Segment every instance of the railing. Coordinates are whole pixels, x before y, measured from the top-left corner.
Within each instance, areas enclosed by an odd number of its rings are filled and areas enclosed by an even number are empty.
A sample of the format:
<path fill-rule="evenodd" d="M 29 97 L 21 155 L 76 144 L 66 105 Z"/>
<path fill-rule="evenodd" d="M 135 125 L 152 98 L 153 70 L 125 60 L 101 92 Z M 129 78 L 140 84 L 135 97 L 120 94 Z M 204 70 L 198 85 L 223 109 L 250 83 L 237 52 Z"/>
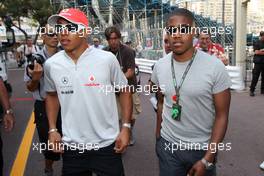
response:
<path fill-rule="evenodd" d="M 253 56 L 252 54 L 248 54 L 245 63 L 245 67 L 230 66 L 226 66 L 226 68 L 231 79 L 232 83 L 232 84 L 231 88 L 237 90 L 241 90 L 245 89 L 245 86 L 247 86 L 247 82 L 251 81 L 251 73 L 253 66 Z M 139 68 L 139 71 L 144 73 L 148 73 L 150 74 L 152 73 L 152 69 L 157 60 L 152 60 L 140 58 L 136 58 L 136 63 Z"/>
<path fill-rule="evenodd" d="M 136 61 L 135 61 L 139 68 L 139 71 L 145 73 L 150 73 L 150 74 L 152 73 L 152 69 L 153 65 L 158 61 L 156 60 L 152 60 L 140 58 L 136 58 Z"/>

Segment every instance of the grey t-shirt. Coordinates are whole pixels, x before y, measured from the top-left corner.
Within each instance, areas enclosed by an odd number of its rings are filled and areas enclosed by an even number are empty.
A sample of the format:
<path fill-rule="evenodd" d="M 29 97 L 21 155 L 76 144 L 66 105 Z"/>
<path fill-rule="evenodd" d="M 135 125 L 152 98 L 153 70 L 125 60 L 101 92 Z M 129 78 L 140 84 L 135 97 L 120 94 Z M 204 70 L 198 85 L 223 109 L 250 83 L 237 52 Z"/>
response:
<path fill-rule="evenodd" d="M 231 86 L 231 81 L 223 63 L 215 57 L 198 50 L 191 67 L 180 90 L 180 98 L 179 103 L 182 107 L 181 121 L 177 121 L 171 118 L 171 113 L 173 101 L 172 98 L 175 93 L 171 70 L 171 59 L 172 53 L 167 55 L 156 63 L 152 74 L 151 81 L 163 89 L 164 97 L 164 102 L 162 116 L 163 121 L 162 122 L 161 136 L 167 140 L 174 143 L 193 143 L 203 145 L 208 143 L 210 139 L 215 118 L 215 110 L 213 98 L 213 94 L 219 93 L 227 89 Z M 183 62 L 178 62 L 174 60 L 174 65 L 177 83 L 178 86 L 187 65 L 191 61 Z"/>

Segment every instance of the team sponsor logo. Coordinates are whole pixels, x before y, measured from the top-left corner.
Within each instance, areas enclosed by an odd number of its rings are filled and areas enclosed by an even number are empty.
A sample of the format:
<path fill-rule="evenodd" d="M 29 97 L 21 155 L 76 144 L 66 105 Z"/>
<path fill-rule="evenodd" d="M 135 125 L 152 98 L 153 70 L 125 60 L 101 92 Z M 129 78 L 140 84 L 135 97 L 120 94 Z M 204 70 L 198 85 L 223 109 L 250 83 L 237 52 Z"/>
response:
<path fill-rule="evenodd" d="M 100 84 L 95 82 L 96 80 L 96 79 L 94 75 L 90 75 L 88 79 L 88 83 L 84 84 L 84 86 L 91 87 L 99 87 L 100 85 Z"/>
<path fill-rule="evenodd" d="M 90 81 L 93 82 L 95 81 L 95 78 L 92 74 L 89 78 Z"/>
<path fill-rule="evenodd" d="M 73 94 L 73 92 L 74 94 L 73 87 L 70 82 L 70 80 L 68 76 L 62 76 L 60 80 L 61 80 L 61 83 L 60 87 L 61 91 L 60 90 L 61 94 L 66 95 Z"/>
<path fill-rule="evenodd" d="M 61 91 L 61 94 L 73 94 L 75 92 L 72 90 L 68 90 L 64 91 Z"/>
<path fill-rule="evenodd" d="M 61 78 L 62 83 L 65 85 L 69 83 L 69 81 L 68 77 L 65 77 L 65 76 Z"/>

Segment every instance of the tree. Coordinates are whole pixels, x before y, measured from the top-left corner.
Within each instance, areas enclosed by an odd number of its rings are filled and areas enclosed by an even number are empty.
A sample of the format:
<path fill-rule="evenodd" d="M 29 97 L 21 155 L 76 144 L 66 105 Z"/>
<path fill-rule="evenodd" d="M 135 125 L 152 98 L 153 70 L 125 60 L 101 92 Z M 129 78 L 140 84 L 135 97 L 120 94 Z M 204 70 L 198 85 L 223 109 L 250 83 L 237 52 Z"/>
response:
<path fill-rule="evenodd" d="M 29 5 L 29 0 L 11 0 L 13 1 L 7 0 L 1 0 L 0 5 L 0 7 L 1 11 L 0 16 L 3 17 L 7 15 L 13 18 L 13 19 L 18 21 L 18 26 L 12 24 L 22 32 L 24 33 L 26 39 L 27 37 L 27 33 L 21 28 L 20 19 L 21 17 L 25 17 L 28 16 L 28 11 L 30 6 Z"/>
<path fill-rule="evenodd" d="M 26 39 L 28 35 L 21 27 L 20 20 L 21 17 L 27 17 L 36 20 L 39 24 L 36 37 L 35 36 L 34 44 L 36 41 L 41 27 L 43 27 L 47 22 L 47 20 L 50 15 L 52 15 L 52 7 L 50 3 L 50 0 L 37 0 L 39 1 L 33 0 L 1 0 L 0 3 L 0 9 L 1 11 L 0 16 L 4 16 L 7 14 L 13 18 L 14 19 L 18 21 L 18 26 L 14 25 L 16 27 L 21 31 L 24 33 Z"/>
<path fill-rule="evenodd" d="M 30 0 L 30 10 L 29 12 L 33 19 L 35 19 L 39 24 L 39 25 L 36 36 L 35 37 L 34 42 L 35 44 L 38 37 L 41 27 L 44 27 L 47 22 L 48 18 L 52 15 L 53 12 L 52 7 L 50 3 L 50 0 L 37 0 L 39 1 L 34 0 Z"/>

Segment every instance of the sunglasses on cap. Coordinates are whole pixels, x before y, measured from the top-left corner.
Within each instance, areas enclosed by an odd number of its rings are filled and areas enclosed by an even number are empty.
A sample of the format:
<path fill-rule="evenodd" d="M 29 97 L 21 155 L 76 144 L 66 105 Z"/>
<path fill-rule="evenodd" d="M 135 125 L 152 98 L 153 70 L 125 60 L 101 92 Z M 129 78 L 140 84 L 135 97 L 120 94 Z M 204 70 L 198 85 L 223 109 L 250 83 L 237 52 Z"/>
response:
<path fill-rule="evenodd" d="M 81 30 L 81 29 L 85 29 L 86 28 L 82 25 L 71 23 L 67 24 L 57 24 L 55 25 L 55 29 L 56 33 L 60 33 L 64 30 L 67 30 L 69 32 L 77 32 Z"/>
<path fill-rule="evenodd" d="M 181 25 L 180 27 L 176 27 L 172 26 L 166 27 L 166 30 L 167 34 L 172 35 L 172 36 L 176 34 L 191 34 L 192 30 L 192 27 L 188 25 Z"/>

